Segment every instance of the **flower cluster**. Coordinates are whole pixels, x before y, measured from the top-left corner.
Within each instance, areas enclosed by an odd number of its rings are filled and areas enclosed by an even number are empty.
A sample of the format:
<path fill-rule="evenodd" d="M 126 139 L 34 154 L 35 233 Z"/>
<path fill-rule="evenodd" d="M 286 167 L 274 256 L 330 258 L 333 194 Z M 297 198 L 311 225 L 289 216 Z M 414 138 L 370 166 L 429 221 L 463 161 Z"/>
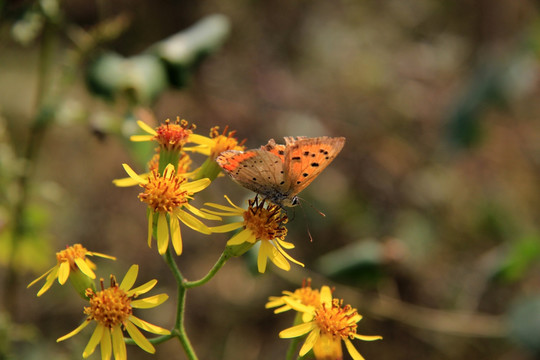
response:
<path fill-rule="evenodd" d="M 213 127 L 210 131 L 210 137 L 194 134 L 196 127 L 183 120 L 178 120 L 174 123 L 168 121 L 154 129 L 139 120 L 138 124 L 148 135 L 135 135 L 130 138 L 134 141 L 154 141 L 158 144 L 157 152 L 148 164 L 149 172 L 138 175 L 128 164 L 122 164 L 129 178 L 113 181 L 118 186 L 138 185 L 144 189 L 138 196 L 141 201 L 147 204 L 148 243 L 151 247 L 152 237 L 156 238 L 158 252 L 163 255 L 168 249 L 169 239 L 176 254 L 180 255 L 183 250 L 181 224 L 202 234 L 221 233 L 239 230 L 227 243 L 229 253 L 234 257 L 240 255 L 259 241 L 258 270 L 265 273 L 268 259 L 278 267 L 284 270 L 290 270 L 290 261 L 303 266 L 284 251 L 295 248 L 292 243 L 285 241 L 287 230 L 285 226 L 288 220 L 280 206 L 257 198 L 248 201 L 248 207 L 244 209 L 234 204 L 225 196 L 231 206 L 210 203 L 206 203 L 204 209 L 198 209 L 190 203 L 195 194 L 207 188 L 222 170 L 214 160 L 220 153 L 227 150 L 244 150 L 243 141 L 238 141 L 235 136 L 235 131 L 229 131 L 227 126 L 221 133 L 218 127 Z M 223 225 L 209 226 L 200 220 L 220 221 L 223 217 L 242 217 L 244 221 L 239 221 Z M 206 156 L 207 160 L 196 170 L 189 169 L 193 161 L 188 153 L 197 153 Z M 188 146 L 189 142 L 196 145 Z"/>
<path fill-rule="evenodd" d="M 142 320 L 134 315 L 134 310 L 157 307 L 168 299 L 168 295 L 160 294 L 141 299 L 137 297 L 150 291 L 158 283 L 155 279 L 133 289 L 139 268 L 133 264 L 119 284 L 111 274 L 109 287 L 105 287 L 103 279 L 99 281 L 99 288 L 94 284 L 96 265 L 87 257 L 94 256 L 115 260 L 112 256 L 90 251 L 77 243 L 56 254 L 56 265 L 31 283 L 29 287 L 46 277 L 45 283 L 37 293 L 39 297 L 51 287 L 56 278 L 62 286 L 69 279 L 79 294 L 88 302 L 82 311 L 86 319 L 76 329 L 57 339 L 58 342 L 68 339 L 93 323 L 95 327 L 83 352 L 83 358 L 90 356 L 99 344 L 102 359 L 126 360 L 126 343 L 135 344 L 149 353 L 155 353 L 154 345 L 177 336 L 188 357 L 192 360 L 196 357 L 185 331 L 183 323 L 186 290 L 208 282 L 229 258 L 240 256 L 258 244 L 257 268 L 260 273 L 265 273 L 269 259 L 277 268 L 287 271 L 291 269 L 291 262 L 303 267 L 302 263 L 294 259 L 288 252 L 296 247 L 293 243 L 285 240 L 288 234 L 287 226 L 289 219 L 281 204 L 273 202 L 271 198 L 260 198 L 258 194 L 243 207 L 235 204 L 225 195 L 228 204 L 206 202 L 201 209 L 192 202 L 219 177 L 222 171 L 220 159 L 227 154 L 242 159 L 251 157 L 256 151 L 242 153 L 244 146 L 227 127 L 221 132 L 218 127 L 211 128 L 209 137 L 196 134 L 194 125 L 178 118 L 174 123 L 169 120 L 154 128 L 141 121 L 136 122 L 146 134 L 131 136 L 132 141 L 149 141 L 157 144 L 145 172 L 137 172 L 127 164 L 122 165 L 128 177 L 112 181 L 119 187 L 138 186 L 140 190 L 137 197 L 146 207 L 147 232 L 146 237 L 149 248 L 155 240 L 157 250 L 172 271 L 178 286 L 178 300 L 175 324 L 170 331 Z M 301 357 L 312 351 L 317 359 L 342 359 L 342 341 L 354 360 L 363 359 L 352 343 L 354 339 L 369 341 L 382 338 L 357 334 L 357 324 L 362 318 L 354 308 L 333 297 L 330 288 L 312 289 L 309 280 L 294 292 L 284 291 L 282 296 L 270 297 L 266 306 L 278 313 L 294 310 L 297 314 L 294 326 L 279 333 L 282 338 L 307 337 L 299 353 Z M 206 276 L 196 281 L 187 281 L 176 264 L 172 250 L 178 256 L 183 253 L 183 239 L 187 229 L 206 235 L 217 233 L 231 233 L 220 258 Z M 269 171 L 260 168 L 265 161 L 251 159 L 249 164 L 243 163 L 242 168 L 250 167 L 253 181 L 262 173 L 271 178 Z M 283 150 L 273 143 L 272 148 L 276 152 L 267 163 L 278 164 L 283 158 Z M 309 157 L 331 155 L 321 147 Z M 196 156 L 206 157 L 199 167 L 192 168 Z M 147 339 L 139 329 L 158 335 L 155 339 Z M 319 162 L 310 159 L 312 168 L 319 168 Z M 237 171 L 244 161 L 236 161 Z M 302 175 L 305 179 L 309 176 L 307 170 Z M 126 340 L 124 332 L 130 337 Z"/>
<path fill-rule="evenodd" d="M 316 359 L 343 359 L 341 342 L 343 342 L 351 357 L 355 360 L 360 360 L 364 359 L 352 344 L 351 340 L 356 339 L 367 341 L 380 340 L 382 336 L 369 336 L 357 334 L 357 323 L 363 318 L 352 306 L 343 304 L 343 299 L 332 298 L 332 292 L 328 286 L 324 286 L 319 290 L 311 288 L 310 280 L 303 283 L 303 287 L 292 292 L 284 291 L 281 297 L 270 297 L 266 308 L 278 308 L 273 312 L 278 313 L 290 310 L 294 310 L 301 314 L 301 323 L 280 332 L 279 337 L 284 338 L 293 338 L 308 335 L 298 355 L 302 357 L 312 349 Z"/>

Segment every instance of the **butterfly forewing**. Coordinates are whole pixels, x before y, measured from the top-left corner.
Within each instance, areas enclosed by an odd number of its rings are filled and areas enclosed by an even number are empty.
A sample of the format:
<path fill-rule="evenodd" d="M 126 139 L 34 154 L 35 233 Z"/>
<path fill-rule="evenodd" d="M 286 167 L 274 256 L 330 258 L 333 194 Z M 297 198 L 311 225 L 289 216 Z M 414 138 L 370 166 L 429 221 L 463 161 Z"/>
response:
<path fill-rule="evenodd" d="M 294 139 L 295 138 L 285 138 L 287 144 L 286 148 L 284 164 L 286 184 L 284 185 L 289 197 L 296 195 L 306 187 L 328 166 L 341 150 L 344 146 L 345 138 L 341 137 L 334 138 L 328 137 L 307 138 L 301 137 Z"/>

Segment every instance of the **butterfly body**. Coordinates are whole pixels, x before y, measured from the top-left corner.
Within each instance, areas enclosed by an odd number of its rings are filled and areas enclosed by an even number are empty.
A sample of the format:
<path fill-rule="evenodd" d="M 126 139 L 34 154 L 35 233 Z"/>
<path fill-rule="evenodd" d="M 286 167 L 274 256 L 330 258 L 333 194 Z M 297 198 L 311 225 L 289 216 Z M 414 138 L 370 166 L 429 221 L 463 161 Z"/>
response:
<path fill-rule="evenodd" d="M 343 148 L 345 141 L 344 136 L 335 138 L 323 136 L 314 138 L 298 137 L 285 137 L 285 145 L 278 144 L 272 139 L 265 145 L 257 149 L 242 151 L 229 150 L 221 153 L 216 160 L 223 170 L 242 186 L 259 194 L 270 201 L 281 206 L 295 206 L 298 202 L 297 195 L 306 187 L 324 170 Z"/>

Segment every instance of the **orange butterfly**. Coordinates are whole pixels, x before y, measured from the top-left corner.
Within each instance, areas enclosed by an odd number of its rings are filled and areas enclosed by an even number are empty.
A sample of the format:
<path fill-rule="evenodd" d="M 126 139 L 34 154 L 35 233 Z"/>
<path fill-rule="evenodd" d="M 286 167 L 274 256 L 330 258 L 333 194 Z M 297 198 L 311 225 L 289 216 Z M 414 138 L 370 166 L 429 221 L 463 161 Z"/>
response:
<path fill-rule="evenodd" d="M 345 141 L 344 136 L 335 138 L 323 136 L 314 138 L 298 137 L 285 137 L 285 145 L 278 144 L 272 139 L 259 149 L 253 149 L 245 151 L 228 150 L 221 153 L 216 159 L 221 168 L 237 182 L 242 186 L 261 195 L 279 206 L 294 206 L 298 204 L 298 194 L 306 187 L 326 168 L 343 148 Z"/>

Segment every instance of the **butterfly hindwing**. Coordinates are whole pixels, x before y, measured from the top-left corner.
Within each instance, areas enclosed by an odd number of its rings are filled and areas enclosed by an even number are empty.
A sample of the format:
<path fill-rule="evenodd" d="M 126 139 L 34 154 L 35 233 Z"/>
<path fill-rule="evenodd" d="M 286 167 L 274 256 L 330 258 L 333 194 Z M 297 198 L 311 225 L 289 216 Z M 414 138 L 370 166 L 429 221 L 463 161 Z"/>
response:
<path fill-rule="evenodd" d="M 334 159 L 344 146 L 345 138 L 341 137 L 334 138 L 323 136 L 325 137 L 310 138 L 300 137 L 296 139 L 289 137 L 285 138 L 286 142 L 286 150 L 284 163 L 286 184 L 285 186 L 288 190 L 289 196 L 294 196 L 300 192 L 312 182 Z"/>
<path fill-rule="evenodd" d="M 223 152 L 215 159 L 218 163 L 236 182 L 245 187 L 264 196 L 273 198 L 275 193 L 281 193 L 284 182 L 283 162 L 280 157 L 268 151 L 261 149 L 255 149 L 244 152 L 231 150 Z"/>

